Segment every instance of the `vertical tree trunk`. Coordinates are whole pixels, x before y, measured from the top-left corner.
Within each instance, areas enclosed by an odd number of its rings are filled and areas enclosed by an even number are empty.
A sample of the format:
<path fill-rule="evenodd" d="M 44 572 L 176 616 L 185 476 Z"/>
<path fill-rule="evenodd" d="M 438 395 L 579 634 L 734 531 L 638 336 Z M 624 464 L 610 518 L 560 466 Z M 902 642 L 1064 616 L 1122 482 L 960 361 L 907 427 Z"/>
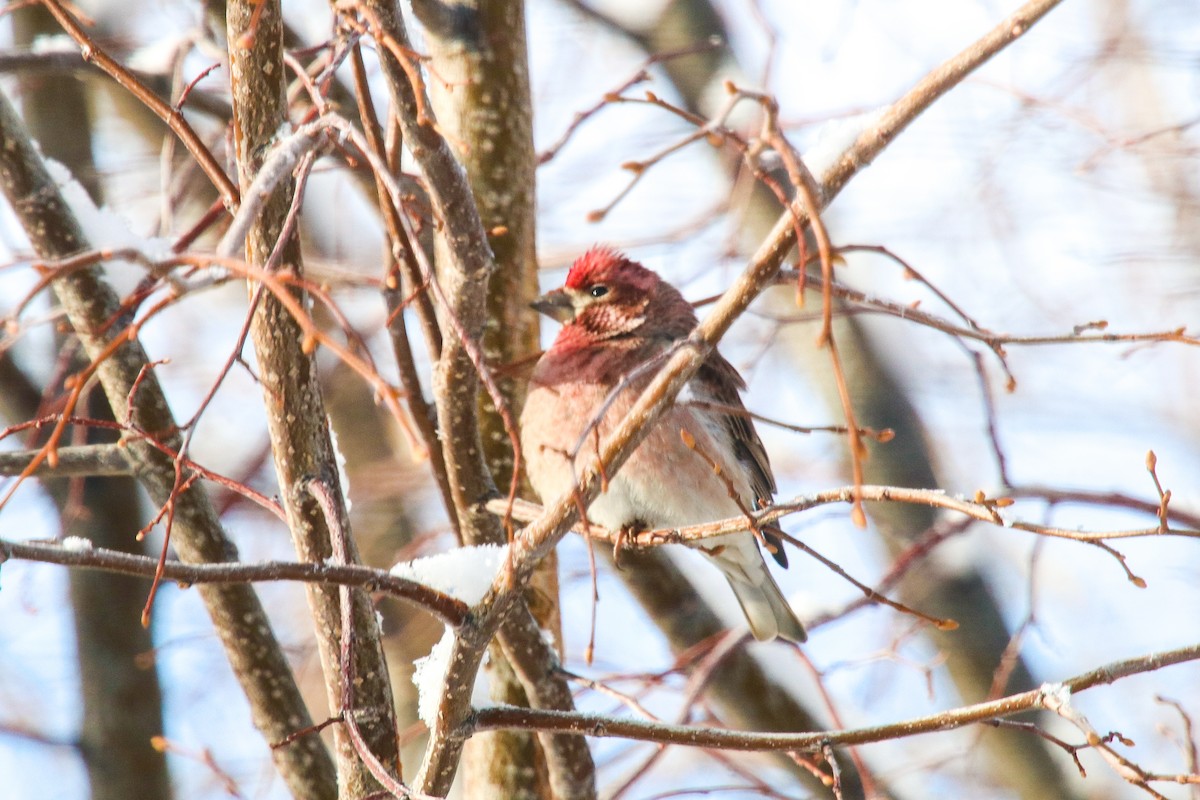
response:
<path fill-rule="evenodd" d="M 338 471 L 313 358 L 303 350 L 301 328 L 275 296 L 265 291 L 253 312 L 251 333 L 259 366 L 280 493 L 299 560 L 319 563 L 334 557 L 333 535 L 344 533 L 346 561 L 356 564 L 358 556 L 340 489 Z M 240 185 L 244 191 L 253 182 L 281 127 L 287 123 L 281 9 L 275 0 L 241 0 L 227 3 L 227 26 L 234 107 L 234 136 Z M 353 708 L 343 708 L 343 677 L 340 660 L 341 608 L 339 589 L 309 584 L 308 593 L 331 713 L 353 714 L 373 755 L 393 776 L 401 773 L 393 705 L 374 609 L 368 594 L 360 589 L 349 591 L 353 629 L 352 674 Z M 298 234 L 285 228 L 296 186 L 290 179 L 276 186 L 246 240 L 247 261 L 271 270 L 272 255 L 278 249 L 278 268 L 302 273 Z M 334 727 L 340 798 L 359 799 L 377 793 L 381 787 L 357 753 L 344 725 Z M 335 520 L 327 519 L 311 490 L 315 481 L 323 485 L 333 500 Z"/>
<path fill-rule="evenodd" d="M 538 328 L 528 304 L 538 295 L 535 232 L 535 156 L 532 135 L 532 110 L 528 74 L 523 1 L 483 0 L 455 6 L 453 12 L 434 2 L 416 2 L 413 7 L 425 26 L 433 63 L 430 95 L 441 127 L 458 147 L 457 154 L 466 171 L 497 266 L 489 282 L 483 344 L 484 358 L 494 370 L 530 359 L 538 352 Z M 464 753 L 463 776 L 468 797 L 548 798 L 545 764 L 532 733 L 509 731 L 480 734 L 469 740 Z M 504 422 L 485 393 L 480 394 L 480 432 L 487 464 L 501 491 L 508 490 L 513 472 L 513 451 Z M 526 595 L 539 625 L 561 641 L 556 560 L 552 555 L 541 564 Z M 527 706 L 528 700 L 498 644 L 490 647 L 489 679 L 494 701 Z M 514 420 L 524 399 L 524 377 L 511 370 L 499 374 L 499 387 Z"/>

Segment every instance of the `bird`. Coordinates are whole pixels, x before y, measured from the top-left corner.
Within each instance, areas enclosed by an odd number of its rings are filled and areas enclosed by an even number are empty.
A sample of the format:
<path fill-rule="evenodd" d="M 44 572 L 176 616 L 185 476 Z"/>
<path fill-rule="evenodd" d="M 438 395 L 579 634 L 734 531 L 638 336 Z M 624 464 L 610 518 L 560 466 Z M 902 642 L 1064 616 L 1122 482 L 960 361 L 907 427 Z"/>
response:
<path fill-rule="evenodd" d="M 526 474 L 535 491 L 546 504 L 573 490 L 577 475 L 598 452 L 654 375 L 666 354 L 697 327 L 696 313 L 678 290 L 656 273 L 608 246 L 594 246 L 575 260 L 562 287 L 546 293 L 530 306 L 563 324 L 555 339 L 534 366 L 519 424 Z M 656 422 L 622 467 L 604 481 L 603 490 L 586 510 L 589 521 L 619 533 L 674 528 L 736 517 L 770 502 L 777 489 L 766 451 L 740 398 L 746 384 L 735 368 L 714 348 L 674 403 Z M 774 579 L 748 523 L 747 530 L 697 541 L 694 546 L 724 574 L 756 639 L 804 642 L 808 635 Z M 775 527 L 759 527 L 776 561 L 786 569 L 787 559 Z"/>

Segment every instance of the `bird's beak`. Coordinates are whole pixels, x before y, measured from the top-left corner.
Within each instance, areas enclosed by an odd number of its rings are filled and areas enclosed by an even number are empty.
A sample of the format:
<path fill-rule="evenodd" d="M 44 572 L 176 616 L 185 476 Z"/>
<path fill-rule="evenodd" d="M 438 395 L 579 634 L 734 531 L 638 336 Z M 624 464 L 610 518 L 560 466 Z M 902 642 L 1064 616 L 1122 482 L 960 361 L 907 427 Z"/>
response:
<path fill-rule="evenodd" d="M 561 289 L 557 289 L 543 295 L 530 304 L 533 309 L 562 323 L 566 323 L 574 319 L 576 311 L 571 298 Z"/>

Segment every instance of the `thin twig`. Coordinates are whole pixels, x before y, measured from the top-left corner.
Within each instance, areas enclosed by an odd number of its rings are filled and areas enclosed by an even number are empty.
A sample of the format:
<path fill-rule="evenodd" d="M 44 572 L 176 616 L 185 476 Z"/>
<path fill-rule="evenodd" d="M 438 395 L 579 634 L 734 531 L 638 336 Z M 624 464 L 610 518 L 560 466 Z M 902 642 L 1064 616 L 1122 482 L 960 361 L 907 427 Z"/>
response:
<path fill-rule="evenodd" d="M 221 166 L 203 141 L 195 132 L 177 108 L 159 98 L 157 94 L 143 84 L 137 77 L 98 46 L 74 17 L 59 0 L 39 0 L 79 46 L 84 61 L 95 63 L 163 121 L 179 138 L 219 192 L 227 209 L 232 210 L 238 206 L 240 197 L 237 187 Z"/>
<path fill-rule="evenodd" d="M 616 88 L 605 93 L 604 97 L 590 108 L 576 113 L 568 127 L 552 145 L 538 155 L 537 162 L 539 166 L 553 159 L 568 142 L 582 124 L 629 89 L 652 79 L 649 68 L 657 64 L 674 59 L 708 51 L 721 46 L 721 42 L 707 41 L 692 44 L 678 49 L 652 54 L 639 66 L 632 76 L 624 81 Z"/>

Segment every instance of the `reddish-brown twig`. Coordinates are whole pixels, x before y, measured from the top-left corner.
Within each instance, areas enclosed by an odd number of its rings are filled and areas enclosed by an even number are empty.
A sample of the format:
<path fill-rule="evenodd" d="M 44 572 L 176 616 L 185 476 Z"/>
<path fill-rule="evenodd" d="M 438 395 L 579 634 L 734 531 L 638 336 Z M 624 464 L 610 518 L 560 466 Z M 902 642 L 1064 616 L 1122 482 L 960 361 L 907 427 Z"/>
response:
<path fill-rule="evenodd" d="M 238 189 L 205 144 L 191 127 L 179 110 L 161 99 L 126 68 L 114 59 L 90 37 L 78 21 L 59 0 L 39 0 L 79 46 L 83 59 L 96 64 L 133 95 L 165 123 L 177 135 L 220 193 L 227 209 L 231 210 L 237 207 L 240 200 Z"/>

